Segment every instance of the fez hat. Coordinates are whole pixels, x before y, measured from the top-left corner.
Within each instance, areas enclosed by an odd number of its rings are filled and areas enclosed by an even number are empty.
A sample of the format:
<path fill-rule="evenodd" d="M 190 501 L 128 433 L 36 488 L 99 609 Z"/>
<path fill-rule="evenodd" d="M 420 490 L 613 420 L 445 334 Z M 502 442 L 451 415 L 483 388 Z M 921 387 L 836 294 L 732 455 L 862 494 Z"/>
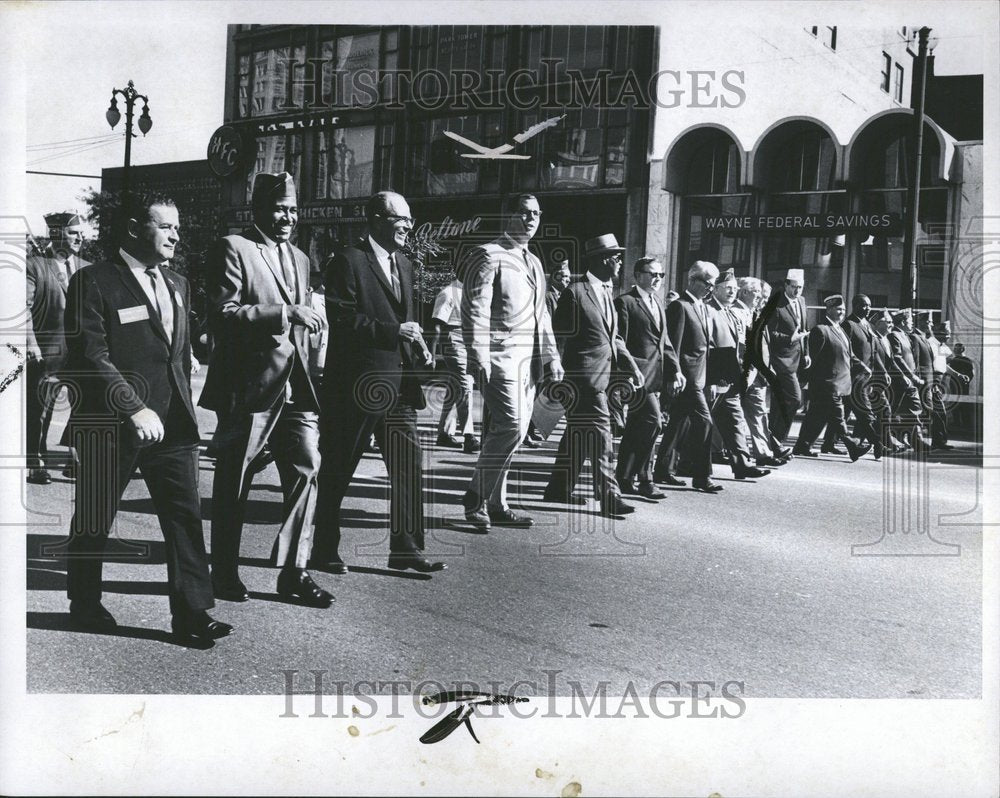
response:
<path fill-rule="evenodd" d="M 46 224 L 50 231 L 74 225 L 80 225 L 85 224 L 85 219 L 75 211 L 64 211 L 46 214 L 44 217 Z"/>
<path fill-rule="evenodd" d="M 800 268 L 791 268 L 787 270 L 786 280 L 793 280 L 799 283 L 804 283 L 804 270 Z"/>
<path fill-rule="evenodd" d="M 899 312 L 892 314 L 892 319 L 894 323 L 901 321 L 901 320 L 910 318 L 913 312 L 908 308 L 897 311 Z"/>
<path fill-rule="evenodd" d="M 619 245 L 614 234 L 605 234 L 587 240 L 584 245 L 584 257 L 603 255 L 611 253 L 619 253 L 624 251 L 624 248 Z"/>
<path fill-rule="evenodd" d="M 922 321 L 930 317 L 930 312 L 925 310 L 916 311 L 913 315 L 915 321 Z"/>
<path fill-rule="evenodd" d="M 824 299 L 824 305 L 828 309 L 845 304 L 843 296 L 839 294 L 834 294 Z"/>
<path fill-rule="evenodd" d="M 262 172 L 255 175 L 252 192 L 252 203 L 256 205 L 263 201 L 275 201 L 287 197 L 295 197 L 295 186 L 293 177 L 287 171 L 275 174 Z"/>

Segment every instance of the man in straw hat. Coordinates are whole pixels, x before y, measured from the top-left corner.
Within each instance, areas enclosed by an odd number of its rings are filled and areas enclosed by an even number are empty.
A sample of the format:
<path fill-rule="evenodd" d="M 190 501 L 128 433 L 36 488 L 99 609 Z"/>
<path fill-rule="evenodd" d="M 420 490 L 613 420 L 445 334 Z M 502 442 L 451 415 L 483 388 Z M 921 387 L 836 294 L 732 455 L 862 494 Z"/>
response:
<path fill-rule="evenodd" d="M 809 406 L 793 453 L 798 456 L 817 457 L 811 447 L 825 425 L 832 429 L 834 438 L 844 443 L 852 462 L 856 461 L 872 448 L 871 444 L 863 445 L 849 437 L 844 414 L 843 397 L 850 394 L 852 385 L 851 374 L 851 344 L 841 325 L 847 313 L 842 295 L 832 295 L 825 300 L 825 316 L 809 333 L 808 342 L 811 362 Z"/>
<path fill-rule="evenodd" d="M 768 334 L 771 364 L 777 380 L 773 387 L 769 422 L 772 436 L 779 445 L 783 444 L 801 404 L 802 393 L 798 377 L 799 364 L 809 367 L 809 356 L 805 348 L 807 332 L 806 321 L 806 306 L 802 294 L 804 286 L 804 271 L 800 268 L 791 268 L 787 272 L 783 291 L 774 296 L 763 311 Z"/>
<path fill-rule="evenodd" d="M 531 527 L 532 519 L 514 513 L 508 504 L 507 481 L 512 458 L 527 432 L 533 409 L 536 387 L 544 376 L 556 383 L 562 380 L 563 370 L 546 304 L 546 281 L 542 264 L 526 246 L 539 228 L 541 213 L 537 198 L 527 193 L 514 198 L 504 218 L 504 234 L 490 243 L 474 248 L 463 265 L 465 279 L 462 306 L 463 337 L 467 348 L 470 373 L 477 375 L 489 421 L 473 476 L 463 499 L 466 519 L 481 530 L 494 526 Z"/>
<path fill-rule="evenodd" d="M 242 602 L 250 598 L 237 570 L 247 497 L 253 477 L 250 464 L 268 443 L 278 468 L 284 500 L 283 518 L 272 556 L 280 569 L 276 592 L 289 599 L 309 606 L 328 607 L 334 598 L 314 582 L 306 569 L 311 550 L 319 465 L 318 397 L 309 372 L 309 335 L 323 328 L 325 321 L 309 304 L 309 257 L 289 242 L 298 214 L 294 180 L 290 174 L 256 174 L 252 194 L 253 225 L 243 233 L 222 238 L 208 261 L 208 289 L 211 322 L 216 342 L 200 404 L 221 414 L 213 442 L 219 451 L 213 487 L 212 544 L 213 586 L 217 598 Z"/>
<path fill-rule="evenodd" d="M 67 211 L 45 215 L 51 243 L 44 253 L 31 256 L 26 263 L 27 304 L 32 321 L 26 333 L 26 408 L 27 482 L 34 484 L 50 484 L 51 476 L 46 468 L 48 430 L 58 392 L 58 373 L 66 357 L 66 341 L 64 329 L 64 311 L 69 280 L 77 270 L 90 264 L 80 257 L 85 219 L 75 212 Z"/>
<path fill-rule="evenodd" d="M 615 309 L 613 283 L 621 267 L 621 254 L 624 250 L 611 233 L 586 240 L 583 254 L 587 271 L 584 279 L 567 287 L 558 301 L 553 324 L 566 372 L 565 380 L 571 390 L 559 392 L 566 411 L 566 426 L 544 496 L 546 501 L 569 503 L 585 459 L 591 460 L 595 493 L 600 501 L 601 513 L 606 516 L 619 516 L 633 512 L 635 508 L 621 500 L 621 490 L 615 476 L 610 407 L 608 392 L 614 371 L 624 372 L 637 388 L 644 384 L 644 377 L 619 333 L 618 315 Z"/>

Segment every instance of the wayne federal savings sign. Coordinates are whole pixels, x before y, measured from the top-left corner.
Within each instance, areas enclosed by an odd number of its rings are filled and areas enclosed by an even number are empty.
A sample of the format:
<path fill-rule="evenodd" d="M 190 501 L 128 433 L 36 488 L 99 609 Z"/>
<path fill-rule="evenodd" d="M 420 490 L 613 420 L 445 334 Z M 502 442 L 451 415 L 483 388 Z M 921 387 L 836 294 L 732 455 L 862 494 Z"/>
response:
<path fill-rule="evenodd" d="M 758 215 L 702 215 L 703 230 L 734 235 L 759 232 L 790 236 L 823 236 L 850 233 L 857 233 L 896 236 L 903 234 L 902 218 L 897 214 L 813 214 L 793 215 L 762 214 Z"/>

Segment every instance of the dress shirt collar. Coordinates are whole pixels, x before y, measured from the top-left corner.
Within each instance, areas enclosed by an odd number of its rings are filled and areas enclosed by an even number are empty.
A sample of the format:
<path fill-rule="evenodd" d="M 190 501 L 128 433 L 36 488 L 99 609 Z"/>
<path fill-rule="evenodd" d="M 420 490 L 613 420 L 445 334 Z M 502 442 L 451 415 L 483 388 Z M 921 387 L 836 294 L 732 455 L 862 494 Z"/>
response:
<path fill-rule="evenodd" d="M 648 305 L 651 301 L 653 297 L 652 292 L 644 289 L 637 284 L 636 283 L 635 287 L 638 292 L 641 299 Z"/>
<path fill-rule="evenodd" d="M 120 248 L 119 253 L 126 264 L 133 272 L 140 272 L 145 273 L 148 267 L 137 260 L 122 248 Z M 154 266 L 158 272 L 160 267 L 165 265 L 165 262 L 161 264 L 155 264 Z"/>
<path fill-rule="evenodd" d="M 275 241 L 269 236 L 258 226 L 254 225 L 255 228 L 262 238 L 264 243 L 269 249 L 276 250 L 280 244 Z"/>
<path fill-rule="evenodd" d="M 613 290 L 613 285 L 612 281 L 601 281 L 588 270 L 586 274 L 587 280 L 598 293 L 602 289 Z"/>
<path fill-rule="evenodd" d="M 385 249 L 369 234 L 368 240 L 378 261 L 383 264 L 388 264 L 390 260 L 390 253 Z"/>
<path fill-rule="evenodd" d="M 694 304 L 699 305 L 705 304 L 702 300 L 694 296 L 689 290 L 685 289 L 685 292 Z"/>

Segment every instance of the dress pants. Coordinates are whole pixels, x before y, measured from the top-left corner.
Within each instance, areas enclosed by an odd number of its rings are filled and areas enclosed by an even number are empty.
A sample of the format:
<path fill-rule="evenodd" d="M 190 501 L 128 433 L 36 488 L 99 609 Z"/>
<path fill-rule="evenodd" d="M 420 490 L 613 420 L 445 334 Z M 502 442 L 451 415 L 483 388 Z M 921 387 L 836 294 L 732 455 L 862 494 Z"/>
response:
<path fill-rule="evenodd" d="M 660 477 L 670 471 L 675 451 L 679 452 L 683 441 L 684 452 L 690 462 L 692 477 L 697 480 L 706 480 L 712 475 L 711 452 L 711 440 L 714 427 L 710 410 L 704 389 L 689 386 L 675 397 L 670 416 L 658 451 L 655 472 Z"/>
<path fill-rule="evenodd" d="M 76 506 L 70 531 L 67 562 L 67 593 L 71 601 L 100 601 L 102 596 L 102 558 L 122 495 L 136 466 L 140 467 L 159 521 L 164 540 L 170 610 L 172 614 L 212 608 L 214 602 L 204 541 L 200 508 L 197 431 L 179 431 L 178 426 L 192 427 L 189 417 L 182 420 L 181 425 L 172 422 L 182 414 L 172 408 L 164 425 L 167 433 L 161 442 L 140 447 L 133 431 L 124 424 L 111 422 L 106 426 L 74 426 L 72 440 L 81 457 L 77 477 Z"/>
<path fill-rule="evenodd" d="M 922 396 L 925 412 L 929 415 L 930 437 L 933 445 L 947 444 L 949 435 L 947 412 L 943 399 L 941 382 L 943 375 L 937 374 L 933 385 L 924 387 Z"/>
<path fill-rule="evenodd" d="M 441 411 L 438 427 L 438 434 L 448 434 L 469 435 L 474 434 L 472 411 L 473 378 L 467 371 L 467 355 L 460 327 L 449 330 L 444 340 L 444 362 L 446 370 L 446 395 Z"/>
<path fill-rule="evenodd" d="M 314 559 L 318 561 L 328 561 L 339 556 L 341 533 L 340 519 L 341 507 L 357 467 L 373 433 L 388 474 L 390 494 L 389 547 L 392 554 L 419 554 L 424 546 L 424 525 L 422 483 L 422 451 L 419 439 L 416 409 L 397 399 L 389 409 L 381 412 L 366 412 L 349 396 L 340 396 L 324 419 L 321 437 L 322 465 L 319 476 L 319 494 Z"/>
<path fill-rule="evenodd" d="M 630 486 L 637 477 L 640 482 L 652 482 L 652 459 L 654 447 L 663 428 L 662 415 L 659 398 L 659 392 L 651 392 L 643 388 L 638 390 L 636 397 L 629 403 L 627 418 L 619 448 L 616 475 L 619 486 Z"/>
<path fill-rule="evenodd" d="M 919 437 L 922 441 L 924 420 L 922 416 L 922 407 L 919 390 L 916 386 L 906 383 L 899 379 L 893 379 L 892 384 L 892 409 L 893 415 L 903 425 L 911 431 L 910 445 L 914 445 L 914 439 Z"/>
<path fill-rule="evenodd" d="M 494 366 L 489 380 L 482 388 L 485 409 L 484 416 L 484 434 L 482 446 L 464 502 L 466 510 L 478 509 L 484 503 L 493 509 L 508 508 L 507 483 L 510 466 L 514 455 L 526 435 L 534 404 L 535 388 L 528 375 L 519 369 L 511 374 Z"/>
<path fill-rule="evenodd" d="M 613 469 L 613 443 L 611 431 L 611 413 L 607 392 L 588 389 L 580 389 L 572 392 L 560 392 L 560 398 L 566 410 L 566 427 L 558 448 L 553 470 L 546 491 L 562 496 L 571 494 L 579 478 L 585 460 L 589 459 L 592 467 L 595 495 L 602 503 L 619 496 L 620 491 Z"/>
<path fill-rule="evenodd" d="M 757 458 L 768 457 L 774 457 L 774 452 L 771 446 L 771 436 L 768 415 L 768 388 L 766 383 L 759 375 L 742 396 L 741 401 L 745 420 L 754 454 Z"/>
<path fill-rule="evenodd" d="M 742 400 L 738 385 L 731 385 L 727 391 L 716 399 L 712 406 L 712 419 L 725 447 L 731 455 L 734 472 L 743 471 L 753 466 L 751 455 L 746 443 L 745 424 L 742 407 Z"/>
<path fill-rule="evenodd" d="M 825 391 L 817 390 L 815 386 L 811 389 L 809 405 L 801 426 L 796 446 L 804 449 L 812 446 L 816 439 L 826 426 L 833 440 L 848 436 L 848 432 L 845 419 L 843 399 L 841 395 Z"/>
<path fill-rule="evenodd" d="M 213 492 L 211 541 L 213 574 L 217 579 L 236 579 L 245 511 L 253 476 L 246 474 L 246 467 L 268 443 L 278 469 L 283 496 L 283 518 L 276 542 L 275 565 L 306 568 L 312 545 L 313 525 L 317 496 L 317 478 L 320 466 L 318 416 L 315 411 L 302 409 L 297 405 L 279 400 L 279 405 L 269 411 L 251 414 L 234 412 L 223 417 L 214 439 L 218 447 Z"/>
<path fill-rule="evenodd" d="M 47 439 L 54 406 L 58 395 L 59 387 L 54 377 L 49 375 L 44 364 L 36 361 L 29 361 L 26 365 L 25 424 L 26 438 L 26 467 L 31 468 L 45 468 L 48 454 Z"/>
<path fill-rule="evenodd" d="M 776 372 L 777 382 L 772 391 L 769 425 L 774 440 L 782 445 L 787 437 L 792 424 L 802 402 L 802 393 L 797 373 Z"/>
<path fill-rule="evenodd" d="M 870 377 L 865 375 L 860 375 L 853 380 L 851 393 L 846 397 L 845 420 L 848 413 L 853 412 L 855 417 L 854 428 L 855 437 L 861 440 L 866 439 L 876 446 L 881 444 L 879 428 L 872 405 L 869 385 Z"/>

